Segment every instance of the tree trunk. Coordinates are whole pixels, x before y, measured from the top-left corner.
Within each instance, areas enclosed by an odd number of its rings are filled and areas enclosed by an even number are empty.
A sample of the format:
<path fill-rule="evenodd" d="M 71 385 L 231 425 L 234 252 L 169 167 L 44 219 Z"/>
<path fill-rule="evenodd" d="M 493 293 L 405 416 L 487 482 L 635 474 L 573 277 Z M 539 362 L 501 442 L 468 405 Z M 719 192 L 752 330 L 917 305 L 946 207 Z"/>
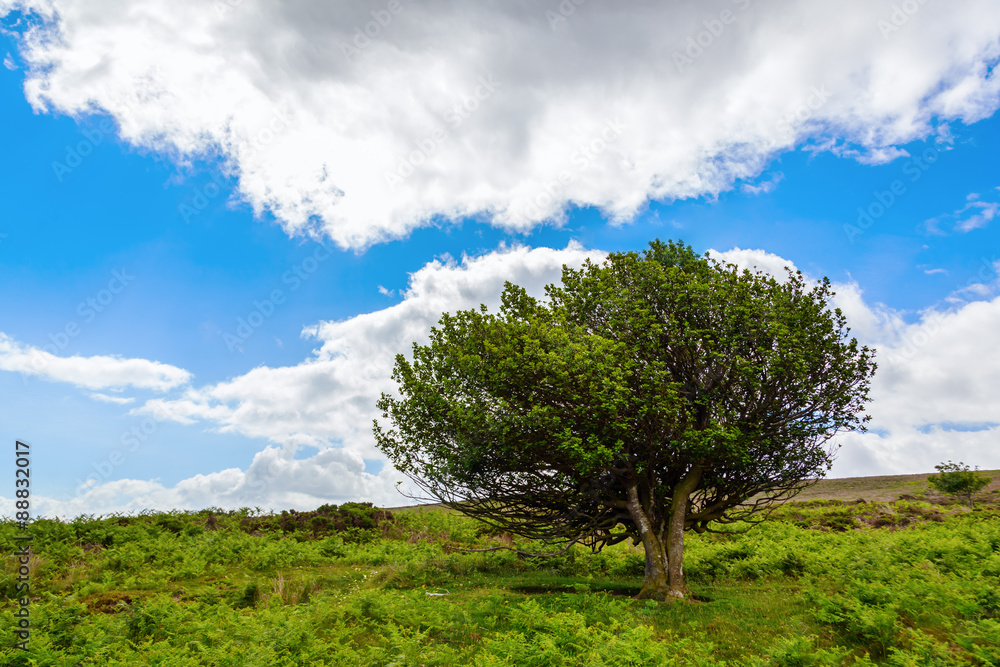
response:
<path fill-rule="evenodd" d="M 668 560 L 661 538 L 657 533 L 652 524 L 639 499 L 637 484 L 633 482 L 627 487 L 628 499 L 627 503 L 629 512 L 639 532 L 645 551 L 645 577 L 643 586 L 637 597 L 639 599 L 653 599 L 664 600 L 670 597 L 668 576 L 667 571 Z"/>
<path fill-rule="evenodd" d="M 639 498 L 638 483 L 631 483 L 627 488 L 628 497 L 627 504 L 629 513 L 638 529 L 645 552 L 645 580 L 637 599 L 684 599 L 687 592 L 683 570 L 684 535 L 689 499 L 701 480 L 702 465 L 694 465 L 674 489 L 667 524 L 667 534 L 665 543 L 662 534 L 655 529 Z"/>
<path fill-rule="evenodd" d="M 678 485 L 674 488 L 667 527 L 666 553 L 668 557 L 668 587 L 670 596 L 683 599 L 687 592 L 683 570 L 684 534 L 689 500 L 701 479 L 702 469 L 700 465 L 694 465 Z"/>

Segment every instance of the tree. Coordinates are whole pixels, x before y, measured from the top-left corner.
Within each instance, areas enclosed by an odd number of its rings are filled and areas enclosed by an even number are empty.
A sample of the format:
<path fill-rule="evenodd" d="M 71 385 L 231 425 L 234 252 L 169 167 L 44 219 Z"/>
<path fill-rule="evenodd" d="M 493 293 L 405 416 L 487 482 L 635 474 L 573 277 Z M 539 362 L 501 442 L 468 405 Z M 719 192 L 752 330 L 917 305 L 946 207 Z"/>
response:
<path fill-rule="evenodd" d="M 993 480 L 989 477 L 978 473 L 978 465 L 974 470 L 970 470 L 969 466 L 960 462 L 956 464 L 950 461 L 934 466 L 940 474 L 927 476 L 929 484 L 939 492 L 956 495 L 964 495 L 970 507 L 974 507 L 973 494 L 979 491 Z"/>
<path fill-rule="evenodd" d="M 683 554 L 685 529 L 703 532 L 720 523 L 761 520 L 775 503 L 788 499 L 829 469 L 834 452 L 825 445 L 838 431 L 863 430 L 868 417 L 860 417 L 874 369 L 873 352 L 847 336 L 845 317 L 826 303 L 833 294 L 827 279 L 807 290 L 800 273 L 790 273 L 784 282 L 697 255 L 687 245 L 654 241 L 644 253 L 611 254 L 604 263 L 563 270 L 562 285 L 548 285 L 544 302 L 507 283 L 498 315 L 485 308 L 443 315 L 426 345 L 414 344 L 412 361 L 398 354 L 392 378 L 399 384 L 399 397 L 383 394 L 378 406 L 392 428 L 373 425 L 379 449 L 430 498 L 512 533 L 549 544 L 583 544 L 595 550 L 628 539 L 645 547 L 646 569 L 641 598 L 684 598 Z"/>

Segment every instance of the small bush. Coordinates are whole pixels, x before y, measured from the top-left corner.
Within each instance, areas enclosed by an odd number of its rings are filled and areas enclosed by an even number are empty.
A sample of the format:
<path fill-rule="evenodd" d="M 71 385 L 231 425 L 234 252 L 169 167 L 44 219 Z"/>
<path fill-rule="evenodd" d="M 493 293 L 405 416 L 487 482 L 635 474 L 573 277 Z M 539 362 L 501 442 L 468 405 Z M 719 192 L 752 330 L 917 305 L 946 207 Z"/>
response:
<path fill-rule="evenodd" d="M 295 510 L 282 511 L 280 515 L 254 516 L 247 516 L 241 520 L 240 525 L 245 532 L 266 534 L 273 533 L 304 539 L 312 539 L 340 533 L 347 542 L 366 542 L 376 538 L 382 524 L 394 522 L 394 518 L 391 512 L 374 507 L 371 503 L 350 503 L 340 505 L 323 505 L 311 512 L 299 512 Z"/>

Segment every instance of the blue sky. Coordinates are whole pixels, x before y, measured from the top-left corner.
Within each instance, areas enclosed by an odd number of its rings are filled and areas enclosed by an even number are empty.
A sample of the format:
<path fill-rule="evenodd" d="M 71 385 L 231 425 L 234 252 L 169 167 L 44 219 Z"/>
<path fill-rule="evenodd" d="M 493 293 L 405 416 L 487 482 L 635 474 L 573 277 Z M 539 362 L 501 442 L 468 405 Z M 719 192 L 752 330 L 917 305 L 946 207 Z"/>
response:
<path fill-rule="evenodd" d="M 408 5 L 346 66 L 341 51 L 319 49 L 310 21 L 251 2 L 207 10 L 185 2 L 179 11 L 214 40 L 213 60 L 199 70 L 191 35 L 158 42 L 156 28 L 178 30 L 157 2 L 138 2 L 148 19 L 123 29 L 113 17 L 71 2 L 34 3 L 34 29 L 14 3 L 0 2 L 6 28 L 0 40 L 0 111 L 5 132 L 0 227 L 0 439 L 32 442 L 34 489 L 45 511 L 60 513 L 220 505 L 304 508 L 349 498 L 404 505 L 391 486 L 397 477 L 371 443 L 372 396 L 389 389 L 386 369 L 443 310 L 494 302 L 504 279 L 520 276 L 535 289 L 557 278 L 559 265 L 670 238 L 770 271 L 789 262 L 813 278 L 827 276 L 843 289 L 843 306 L 862 341 L 904 358 L 875 388 L 873 434 L 845 437 L 835 475 L 919 472 L 948 457 L 1000 468 L 995 446 L 1000 414 L 992 403 L 1000 365 L 981 356 L 1000 318 L 996 289 L 1000 132 L 996 65 L 1000 31 L 939 19 L 928 4 L 886 37 L 878 27 L 892 5 L 849 3 L 841 30 L 866 45 L 839 61 L 815 57 L 779 76 L 768 71 L 768 57 L 814 47 L 823 16 L 767 50 L 753 37 L 783 26 L 782 14 L 750 6 L 692 62 L 693 74 L 655 63 L 664 100 L 688 93 L 691 107 L 659 105 L 618 40 L 604 35 L 602 68 L 567 59 L 558 72 L 524 73 L 510 47 L 499 53 L 488 9 L 467 8 L 468 39 L 451 36 L 434 60 L 439 78 L 411 70 L 443 9 Z M 506 37 L 538 52 L 586 40 L 604 20 L 640 30 L 648 16 L 593 4 L 553 26 L 545 14 L 504 18 L 518 27 Z M 281 20 L 297 50 L 255 53 L 258 66 L 242 69 L 248 34 Z M 678 3 L 673 40 L 659 36 L 658 53 L 682 51 L 714 12 Z M 358 4 L 313 20 L 344 44 L 376 4 Z M 430 134 L 428 116 L 481 96 L 452 133 Z M 422 163 L 390 190 L 380 175 L 398 169 L 401 160 Z M 806 106 L 816 81 L 829 81 L 831 93 L 813 110 Z M 932 410 L 919 410 L 920 401 L 941 402 L 940 391 L 962 405 Z M 145 32 L 150 44 L 145 58 L 126 35 Z M 922 47 L 942 61 L 933 69 L 914 55 Z M 578 172 L 573 165 L 587 143 L 597 148 Z M 394 87 L 408 73 L 419 82 L 402 94 Z M 595 140 L 612 121 L 625 129 Z M 471 66 L 459 55 L 479 47 Z M 211 87 L 198 78 L 215 68 Z M 958 36 L 968 48 L 949 50 Z"/>

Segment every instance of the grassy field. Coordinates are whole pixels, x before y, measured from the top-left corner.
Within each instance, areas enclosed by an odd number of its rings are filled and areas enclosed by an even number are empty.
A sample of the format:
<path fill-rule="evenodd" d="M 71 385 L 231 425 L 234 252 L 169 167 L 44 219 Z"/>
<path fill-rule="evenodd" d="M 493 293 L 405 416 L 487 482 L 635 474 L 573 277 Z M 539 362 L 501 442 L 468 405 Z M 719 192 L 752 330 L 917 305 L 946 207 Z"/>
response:
<path fill-rule="evenodd" d="M 468 554 L 455 549 L 510 544 L 510 536 L 493 534 L 464 517 L 436 508 L 394 508 L 389 512 L 361 505 L 325 506 L 316 512 L 267 514 L 247 509 L 32 522 L 30 651 L 18 650 L 10 630 L 0 646 L 1 665 L 542 665 L 725 665 L 729 666 L 882 665 L 905 666 L 1000 665 L 1000 497 L 996 482 L 979 495 L 975 511 L 925 491 L 925 475 L 824 481 L 776 511 L 769 521 L 744 533 L 689 536 L 685 568 L 694 596 L 687 602 L 660 603 L 630 599 L 642 583 L 643 551 L 623 543 L 596 555 L 579 548 L 552 559 L 525 559 L 507 551 Z M 12 628 L 17 602 L 18 562 L 8 557 L 0 577 L 4 617 Z M 20 530 L 7 520 L 0 524 L 0 546 L 14 555 Z"/>

